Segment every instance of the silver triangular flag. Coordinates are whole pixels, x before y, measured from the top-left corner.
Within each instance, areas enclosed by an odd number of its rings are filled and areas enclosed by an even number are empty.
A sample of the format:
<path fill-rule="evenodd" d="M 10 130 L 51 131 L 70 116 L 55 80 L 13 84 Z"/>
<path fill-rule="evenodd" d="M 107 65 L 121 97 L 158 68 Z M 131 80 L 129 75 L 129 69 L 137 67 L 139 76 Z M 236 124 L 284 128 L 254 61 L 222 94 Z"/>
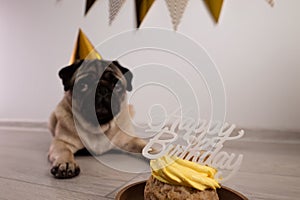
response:
<path fill-rule="evenodd" d="M 172 22 L 174 30 L 177 30 L 177 28 L 179 24 L 184 12 L 188 2 L 188 0 L 165 0 L 170 13 L 171 19 L 172 17 Z"/>
<path fill-rule="evenodd" d="M 125 1 L 126 0 L 109 0 L 109 22 L 110 26 L 111 24 L 119 12 L 121 8 Z"/>

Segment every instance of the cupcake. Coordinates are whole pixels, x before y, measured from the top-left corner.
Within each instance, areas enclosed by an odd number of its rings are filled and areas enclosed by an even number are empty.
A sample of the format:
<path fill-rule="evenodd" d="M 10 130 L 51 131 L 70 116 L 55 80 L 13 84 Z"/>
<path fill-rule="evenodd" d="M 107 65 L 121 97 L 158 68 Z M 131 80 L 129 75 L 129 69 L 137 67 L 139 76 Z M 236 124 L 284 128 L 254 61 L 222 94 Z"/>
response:
<path fill-rule="evenodd" d="M 202 165 L 186 160 L 174 157 L 164 156 L 160 158 L 155 160 L 151 160 L 150 164 L 152 172 L 152 174 L 148 180 L 147 180 L 144 192 L 144 200 L 179 200 L 183 199 L 190 200 L 219 200 L 216 188 L 220 188 L 218 181 L 214 177 L 217 172 L 217 170 L 211 167 Z"/>

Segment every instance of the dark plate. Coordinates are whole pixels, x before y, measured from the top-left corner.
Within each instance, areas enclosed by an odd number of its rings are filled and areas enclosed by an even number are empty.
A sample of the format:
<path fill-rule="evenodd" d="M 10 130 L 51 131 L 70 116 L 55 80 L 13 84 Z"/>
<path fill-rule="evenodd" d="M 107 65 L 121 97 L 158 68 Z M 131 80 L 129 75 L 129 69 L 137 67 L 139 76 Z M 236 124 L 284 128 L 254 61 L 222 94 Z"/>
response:
<path fill-rule="evenodd" d="M 147 181 L 143 181 L 135 183 L 127 186 L 126 187 L 119 191 L 115 199 L 116 200 L 144 200 L 144 189 L 146 182 Z M 223 188 L 217 189 L 217 192 L 220 200 L 248 200 L 246 197 L 239 193 L 227 187 L 223 186 L 221 187 Z"/>

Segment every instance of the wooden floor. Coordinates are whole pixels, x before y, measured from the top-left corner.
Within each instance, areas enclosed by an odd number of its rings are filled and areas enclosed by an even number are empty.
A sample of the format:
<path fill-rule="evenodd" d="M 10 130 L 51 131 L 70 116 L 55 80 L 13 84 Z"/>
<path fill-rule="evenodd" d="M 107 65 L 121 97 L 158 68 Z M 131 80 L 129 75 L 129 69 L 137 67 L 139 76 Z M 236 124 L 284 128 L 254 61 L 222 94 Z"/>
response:
<path fill-rule="evenodd" d="M 98 200 L 113 199 L 118 191 L 124 186 L 137 181 L 147 179 L 149 174 L 139 174 L 119 172 L 103 165 L 91 156 L 80 156 L 77 159 L 82 171 L 79 177 L 67 180 L 58 180 L 53 178 L 49 172 L 50 166 L 46 158 L 49 145 L 51 140 L 50 133 L 42 127 L 38 128 L 25 127 L 21 128 L 9 127 L 0 127 L 0 200 L 16 200 L 67 199 Z M 265 131 L 247 131 L 245 137 L 238 141 L 234 141 L 227 145 L 226 149 L 231 152 L 241 153 L 244 154 L 244 160 L 240 171 L 230 180 L 224 184 L 246 195 L 249 199 L 258 200 L 296 200 L 300 199 L 300 133 L 292 133 Z"/>

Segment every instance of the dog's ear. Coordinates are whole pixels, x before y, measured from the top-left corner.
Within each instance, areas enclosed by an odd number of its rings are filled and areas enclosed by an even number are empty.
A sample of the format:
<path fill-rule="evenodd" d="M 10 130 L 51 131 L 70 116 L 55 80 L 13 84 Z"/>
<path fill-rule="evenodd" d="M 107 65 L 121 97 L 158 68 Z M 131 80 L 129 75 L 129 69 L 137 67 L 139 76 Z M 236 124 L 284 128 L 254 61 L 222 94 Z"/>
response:
<path fill-rule="evenodd" d="M 73 76 L 76 71 L 81 65 L 83 61 L 84 60 L 79 60 L 81 61 L 76 61 L 74 64 L 67 66 L 63 68 L 59 71 L 59 76 L 62 80 L 63 85 L 64 87 L 64 91 L 67 91 L 71 89 L 73 85 L 72 81 L 71 81 Z"/>
<path fill-rule="evenodd" d="M 116 66 L 117 66 L 124 76 L 126 80 L 127 84 L 126 90 L 131 91 L 132 89 L 132 80 L 133 76 L 132 72 L 128 69 L 120 65 L 118 61 L 113 61 L 112 63 Z"/>

